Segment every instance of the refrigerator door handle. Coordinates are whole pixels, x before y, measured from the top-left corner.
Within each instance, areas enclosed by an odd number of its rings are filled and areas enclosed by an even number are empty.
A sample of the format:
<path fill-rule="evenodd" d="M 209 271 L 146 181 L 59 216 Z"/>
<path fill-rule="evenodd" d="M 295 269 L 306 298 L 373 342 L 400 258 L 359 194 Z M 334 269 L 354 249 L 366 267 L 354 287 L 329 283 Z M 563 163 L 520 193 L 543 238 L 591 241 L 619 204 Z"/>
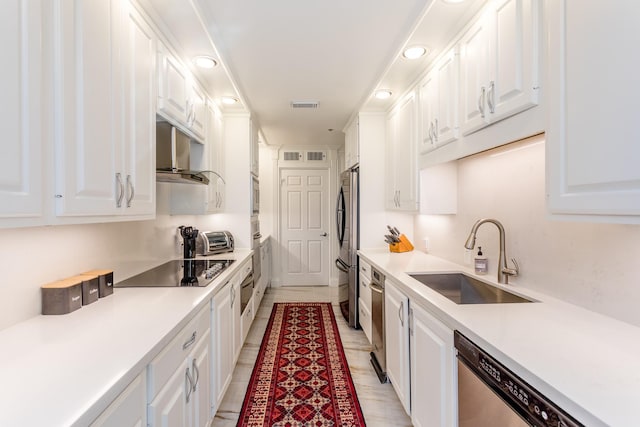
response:
<path fill-rule="evenodd" d="M 338 194 L 336 204 L 336 225 L 337 235 L 339 243 L 339 247 L 342 247 L 344 240 L 346 214 L 345 209 L 345 202 L 343 189 L 341 188 Z"/>
<path fill-rule="evenodd" d="M 346 273 L 349 273 L 349 266 L 345 263 L 339 258 L 335 260 L 335 264 L 338 269 Z"/>

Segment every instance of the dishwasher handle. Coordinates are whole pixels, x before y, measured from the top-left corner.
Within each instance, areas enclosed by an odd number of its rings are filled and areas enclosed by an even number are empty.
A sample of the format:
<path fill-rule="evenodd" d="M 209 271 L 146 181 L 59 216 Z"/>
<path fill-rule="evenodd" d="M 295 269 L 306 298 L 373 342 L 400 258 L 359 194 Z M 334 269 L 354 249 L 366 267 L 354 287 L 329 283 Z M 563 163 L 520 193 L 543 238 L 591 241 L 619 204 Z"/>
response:
<path fill-rule="evenodd" d="M 384 290 L 385 289 L 378 284 L 374 282 L 371 282 L 369 286 L 372 291 L 381 294 L 383 294 Z"/>

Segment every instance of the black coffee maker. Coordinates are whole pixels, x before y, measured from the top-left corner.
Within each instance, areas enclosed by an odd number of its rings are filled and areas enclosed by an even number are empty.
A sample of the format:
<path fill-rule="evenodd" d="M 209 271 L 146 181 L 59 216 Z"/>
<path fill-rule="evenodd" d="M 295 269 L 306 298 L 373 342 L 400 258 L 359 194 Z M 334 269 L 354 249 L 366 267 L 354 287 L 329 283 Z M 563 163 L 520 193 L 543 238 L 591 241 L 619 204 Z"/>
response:
<path fill-rule="evenodd" d="M 197 286 L 198 284 L 196 268 L 196 263 L 192 260 L 188 260 L 196 257 L 196 242 L 199 231 L 190 226 L 180 226 L 179 228 L 183 241 L 183 258 L 185 258 L 183 265 L 183 276 L 181 280 L 181 286 Z"/>

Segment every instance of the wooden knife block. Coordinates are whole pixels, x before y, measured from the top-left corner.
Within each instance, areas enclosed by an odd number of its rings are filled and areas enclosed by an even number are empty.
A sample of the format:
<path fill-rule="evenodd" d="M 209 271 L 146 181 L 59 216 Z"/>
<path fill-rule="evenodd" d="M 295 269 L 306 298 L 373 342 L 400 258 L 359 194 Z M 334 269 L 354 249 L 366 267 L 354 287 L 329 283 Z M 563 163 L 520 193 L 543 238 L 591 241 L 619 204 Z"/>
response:
<path fill-rule="evenodd" d="M 390 253 L 391 252 L 399 253 L 403 252 L 407 252 L 411 251 L 415 248 L 414 247 L 404 234 L 399 235 L 400 242 L 392 244 L 389 244 Z"/>

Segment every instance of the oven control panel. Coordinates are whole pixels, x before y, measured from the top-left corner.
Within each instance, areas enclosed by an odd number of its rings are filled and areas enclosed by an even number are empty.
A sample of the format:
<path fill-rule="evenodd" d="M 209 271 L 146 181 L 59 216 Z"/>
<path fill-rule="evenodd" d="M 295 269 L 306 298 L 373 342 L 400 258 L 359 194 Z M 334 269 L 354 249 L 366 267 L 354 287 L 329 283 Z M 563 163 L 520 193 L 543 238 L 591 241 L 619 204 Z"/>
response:
<path fill-rule="evenodd" d="M 585 427 L 569 415 L 554 403 L 545 397 L 523 380 L 481 349 L 459 332 L 455 330 L 454 339 L 455 346 L 458 352 L 458 359 L 468 367 L 515 411 L 519 413 L 521 417 L 531 424 L 538 427 Z"/>

